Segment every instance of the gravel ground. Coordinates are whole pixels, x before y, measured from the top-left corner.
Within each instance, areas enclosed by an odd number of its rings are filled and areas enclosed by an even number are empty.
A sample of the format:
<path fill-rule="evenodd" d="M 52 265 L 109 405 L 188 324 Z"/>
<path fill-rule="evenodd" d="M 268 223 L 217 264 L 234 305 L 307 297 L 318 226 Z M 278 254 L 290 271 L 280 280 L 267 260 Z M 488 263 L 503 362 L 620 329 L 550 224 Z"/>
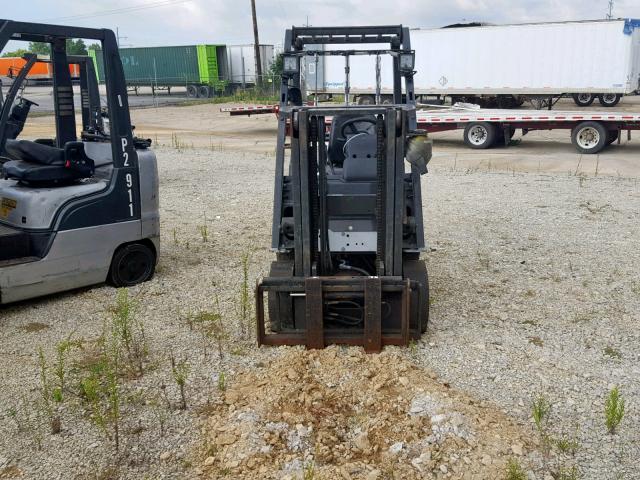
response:
<path fill-rule="evenodd" d="M 639 478 L 640 469 L 634 459 L 638 457 L 638 314 L 640 307 L 639 255 L 637 249 L 640 197 L 636 178 L 497 173 L 439 167 L 424 178 L 425 232 L 432 251 L 424 256 L 429 266 L 432 295 L 432 322 L 426 336 L 413 348 L 401 352 L 408 362 L 436 372 L 440 381 L 496 406 L 537 439 L 530 421 L 531 401 L 542 394 L 553 404 L 548 431 L 556 437 L 577 435 L 579 447 L 567 464 L 578 463 L 583 479 Z M 98 428 L 89 421 L 89 409 L 73 392 L 74 375 L 98 337 L 115 299 L 115 290 L 102 286 L 0 308 L 0 357 L 3 367 L 3 388 L 0 393 L 0 477 L 22 474 L 23 478 L 196 478 L 204 439 L 203 420 L 223 396 L 218 387 L 221 371 L 232 388 L 244 373 L 282 358 L 290 349 L 255 349 L 251 335 L 241 336 L 237 313 L 242 279 L 242 253 L 249 253 L 249 281 L 265 274 L 272 258 L 270 244 L 273 156 L 216 149 L 157 150 L 161 176 L 162 254 L 155 279 L 132 291 L 141 303 L 140 318 L 144 320 L 150 358 L 146 375 L 126 381 L 123 397 L 123 445 L 118 456 Z M 59 409 L 63 427 L 60 435 L 49 435 L 33 402 L 39 398 L 38 345 L 52 363 L 56 344 L 70 337 L 82 343 L 70 355 L 69 393 Z M 215 310 L 216 296 L 227 327 L 223 361 L 198 329 L 191 330 L 187 321 L 190 313 Z M 608 435 L 604 426 L 604 396 L 613 385 L 619 385 L 628 407 L 617 435 Z M 176 409 L 180 394 L 171 374 L 170 355 L 186 360 L 191 368 L 186 387 L 188 410 Z M 560 462 L 554 453 L 551 461 L 539 456 L 538 464 Z M 163 390 L 173 407 L 163 406 Z M 207 243 L 200 227 L 207 225 Z"/>
<path fill-rule="evenodd" d="M 426 237 L 431 241 L 431 253 L 425 256 L 429 268 L 432 293 L 431 326 L 419 349 L 418 362 L 433 369 L 454 386 L 493 402 L 523 423 L 529 422 L 532 398 L 543 394 L 552 404 L 551 429 L 555 435 L 578 436 L 577 462 L 585 479 L 639 478 L 638 403 L 640 389 L 638 360 L 640 285 L 637 274 L 640 264 L 637 246 L 640 199 L 637 179 L 580 177 L 568 175 L 523 175 L 435 172 L 426 180 Z M 618 436 L 607 435 L 604 423 L 604 397 L 617 384 L 627 400 L 627 412 Z"/>

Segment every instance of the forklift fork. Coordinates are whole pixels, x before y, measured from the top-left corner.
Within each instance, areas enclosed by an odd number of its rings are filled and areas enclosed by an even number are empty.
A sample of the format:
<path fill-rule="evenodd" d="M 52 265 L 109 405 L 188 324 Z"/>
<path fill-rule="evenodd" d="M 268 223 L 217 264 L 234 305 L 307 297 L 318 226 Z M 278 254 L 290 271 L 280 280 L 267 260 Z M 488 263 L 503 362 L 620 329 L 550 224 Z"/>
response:
<path fill-rule="evenodd" d="M 304 345 L 310 349 L 321 349 L 330 344 L 339 344 L 357 346 L 363 346 L 367 353 L 379 353 L 385 345 L 407 346 L 411 338 L 420 336 L 420 325 L 410 325 L 410 297 L 412 293 L 421 295 L 417 283 L 400 277 L 383 277 L 371 276 L 369 277 L 292 277 L 286 278 L 268 277 L 257 283 L 256 290 L 256 308 L 258 345 Z M 264 310 L 264 292 L 284 292 L 293 297 L 304 297 L 305 327 L 291 331 L 267 332 Z M 325 325 L 324 301 L 327 296 L 335 298 L 353 298 L 355 294 L 364 296 L 363 329 L 351 329 L 329 328 Z M 383 293 L 387 295 L 400 295 L 400 327 L 396 329 L 382 330 L 382 301 Z"/>

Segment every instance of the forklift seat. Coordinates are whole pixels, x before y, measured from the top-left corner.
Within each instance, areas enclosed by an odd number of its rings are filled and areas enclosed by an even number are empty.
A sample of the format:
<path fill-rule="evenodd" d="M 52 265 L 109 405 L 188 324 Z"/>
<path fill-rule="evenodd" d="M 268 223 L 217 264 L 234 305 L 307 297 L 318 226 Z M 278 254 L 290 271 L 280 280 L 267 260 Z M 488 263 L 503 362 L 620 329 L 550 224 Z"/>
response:
<path fill-rule="evenodd" d="M 59 184 L 68 183 L 78 179 L 92 177 L 94 168 L 93 163 L 76 145 L 82 142 L 69 142 L 64 149 L 26 140 L 7 140 L 5 150 L 10 159 L 2 165 L 2 176 L 6 179 L 12 179 L 29 184 Z M 82 164 L 83 168 L 73 168 L 76 164 L 79 156 Z"/>
<path fill-rule="evenodd" d="M 44 165 L 64 165 L 64 150 L 60 148 L 26 140 L 7 140 L 5 150 L 9 157 L 14 160 L 19 160 Z"/>
<path fill-rule="evenodd" d="M 360 133 L 349 138 L 345 146 L 345 160 L 344 158 L 342 173 L 344 181 L 375 181 L 377 177 L 377 169 L 376 150 L 377 142 L 376 136 L 365 133 Z"/>

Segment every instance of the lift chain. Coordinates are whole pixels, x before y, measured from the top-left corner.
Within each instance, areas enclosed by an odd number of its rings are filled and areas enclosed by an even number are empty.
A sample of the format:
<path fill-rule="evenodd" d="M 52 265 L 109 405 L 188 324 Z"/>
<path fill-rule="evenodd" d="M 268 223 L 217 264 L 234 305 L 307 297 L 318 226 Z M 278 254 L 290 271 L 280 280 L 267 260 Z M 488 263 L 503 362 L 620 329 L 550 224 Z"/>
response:
<path fill-rule="evenodd" d="M 319 218 L 318 178 L 318 134 L 317 121 L 316 117 L 309 117 L 310 128 L 309 143 L 308 168 L 309 177 L 308 181 L 309 189 L 309 194 L 311 202 L 311 218 L 310 233 L 311 231 L 310 246 L 313 260 L 312 269 L 317 271 L 313 275 L 318 275 L 317 269 L 320 264 L 320 253 L 318 247 L 318 229 L 320 225 Z"/>
<path fill-rule="evenodd" d="M 386 236 L 386 223 L 385 219 L 386 205 L 385 199 L 386 193 L 386 144 L 384 132 L 385 123 L 383 115 L 378 115 L 376 119 L 376 137 L 377 141 L 376 150 L 377 179 L 376 198 L 376 208 L 375 212 L 377 227 L 376 262 L 377 275 L 381 276 L 385 274 L 384 269 L 384 264 L 385 252 L 384 243 Z"/>

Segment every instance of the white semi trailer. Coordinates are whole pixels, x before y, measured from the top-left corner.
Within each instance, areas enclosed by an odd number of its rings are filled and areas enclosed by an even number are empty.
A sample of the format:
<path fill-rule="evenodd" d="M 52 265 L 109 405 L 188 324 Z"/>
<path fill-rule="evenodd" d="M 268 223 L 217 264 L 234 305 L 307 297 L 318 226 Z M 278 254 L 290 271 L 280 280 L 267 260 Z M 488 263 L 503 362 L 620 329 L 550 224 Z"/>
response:
<path fill-rule="evenodd" d="M 254 44 L 246 44 L 242 45 L 226 45 L 226 52 L 227 63 L 226 68 L 226 79 L 232 86 L 238 86 L 255 85 L 257 81 L 255 46 Z M 274 59 L 274 45 L 259 44 L 261 69 L 263 76 L 268 74 Z"/>
<path fill-rule="evenodd" d="M 419 100 L 426 101 L 430 99 L 459 101 L 478 104 L 487 107 L 514 107 L 530 99 L 537 107 L 550 106 L 561 97 L 571 96 L 578 106 L 590 106 L 597 97 L 602 106 L 614 107 L 624 95 L 637 94 L 640 90 L 640 20 L 628 19 L 500 25 L 455 26 L 458 28 L 411 29 L 412 48 L 415 52 L 415 92 Z M 345 57 L 314 57 L 311 53 L 305 60 L 305 75 L 307 94 L 343 94 L 347 84 L 351 98 L 362 104 L 375 103 L 376 85 L 371 83 L 371 72 L 375 70 L 376 58 L 371 56 L 350 57 L 348 79 L 345 70 Z M 391 102 L 392 68 L 388 61 L 381 64 L 380 102 Z"/>

